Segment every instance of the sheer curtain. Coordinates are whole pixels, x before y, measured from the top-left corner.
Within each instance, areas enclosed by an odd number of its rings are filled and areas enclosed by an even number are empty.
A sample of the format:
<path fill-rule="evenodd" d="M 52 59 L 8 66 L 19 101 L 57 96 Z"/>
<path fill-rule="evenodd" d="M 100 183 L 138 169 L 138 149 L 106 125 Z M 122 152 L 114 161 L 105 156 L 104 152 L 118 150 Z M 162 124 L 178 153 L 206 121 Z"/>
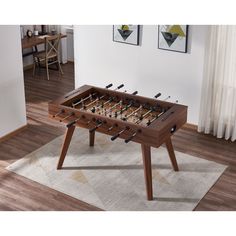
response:
<path fill-rule="evenodd" d="M 206 46 L 205 59 L 202 93 L 198 131 L 200 132 L 211 133 L 219 138 L 231 139 L 232 141 L 236 141 L 236 26 L 210 26 L 209 29 L 208 41 Z"/>

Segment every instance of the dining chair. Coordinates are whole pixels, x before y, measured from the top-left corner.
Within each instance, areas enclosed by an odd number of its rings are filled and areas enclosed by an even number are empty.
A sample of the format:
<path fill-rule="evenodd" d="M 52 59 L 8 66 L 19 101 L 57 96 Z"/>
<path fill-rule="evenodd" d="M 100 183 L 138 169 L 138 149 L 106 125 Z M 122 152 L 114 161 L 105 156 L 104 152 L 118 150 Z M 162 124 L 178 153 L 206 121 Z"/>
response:
<path fill-rule="evenodd" d="M 33 75 L 35 75 L 36 66 L 40 67 L 38 68 L 45 66 L 47 75 L 47 79 L 49 80 L 49 66 L 55 64 L 56 64 L 57 68 L 63 76 L 63 72 L 60 63 L 60 57 L 59 48 L 61 40 L 61 34 L 59 34 L 57 35 L 49 36 L 45 37 L 45 50 L 43 51 L 37 52 L 33 54 L 34 60 Z"/>

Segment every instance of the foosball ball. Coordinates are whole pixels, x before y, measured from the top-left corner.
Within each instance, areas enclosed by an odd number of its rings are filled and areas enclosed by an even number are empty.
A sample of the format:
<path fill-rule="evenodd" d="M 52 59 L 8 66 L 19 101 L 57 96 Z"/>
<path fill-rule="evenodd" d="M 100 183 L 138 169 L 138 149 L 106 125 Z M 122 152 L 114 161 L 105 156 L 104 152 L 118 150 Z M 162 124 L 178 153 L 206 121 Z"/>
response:
<path fill-rule="evenodd" d="M 179 128 L 186 123 L 187 117 L 187 107 L 176 103 L 168 102 L 169 96 L 163 100 L 160 100 L 161 93 L 157 93 L 153 98 L 138 96 L 138 92 L 128 93 L 126 90 L 120 91 L 125 86 L 122 84 L 114 89 L 110 88 L 114 85 L 110 84 L 103 88 L 87 85 L 85 85 L 49 103 L 49 116 L 61 122 L 66 123 L 67 129 L 58 164 L 56 169 L 61 169 L 76 126 L 89 129 L 89 142 L 90 146 L 94 146 L 95 132 L 97 131 L 111 136 L 111 141 L 115 141 L 118 137 L 125 140 L 123 141 L 127 144 L 132 141 L 141 144 L 145 181 L 146 185 L 147 199 L 152 201 L 153 197 L 152 180 L 151 155 L 151 147 L 159 147 L 165 143 L 174 171 L 179 170 L 172 144 L 171 137 Z"/>

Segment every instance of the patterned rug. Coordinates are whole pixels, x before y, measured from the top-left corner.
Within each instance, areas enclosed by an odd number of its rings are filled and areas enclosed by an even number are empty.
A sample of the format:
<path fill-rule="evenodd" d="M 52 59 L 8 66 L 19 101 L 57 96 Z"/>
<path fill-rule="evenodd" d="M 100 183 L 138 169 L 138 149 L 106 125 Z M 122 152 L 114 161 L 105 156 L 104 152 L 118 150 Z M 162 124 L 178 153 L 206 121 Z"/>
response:
<path fill-rule="evenodd" d="M 179 172 L 173 172 L 166 149 L 162 147 L 157 149 L 152 147 L 152 161 L 154 201 L 146 201 L 146 195 L 140 145 L 132 142 L 126 145 L 122 139 L 111 142 L 109 137 L 96 132 L 95 147 L 89 147 L 88 135 L 88 131 L 83 129 L 76 129 L 62 170 L 56 170 L 56 167 L 63 139 L 62 135 L 49 143 L 7 167 L 8 170 L 81 200 L 105 210 L 134 210 L 157 211 L 180 211 L 193 210 L 198 203 L 214 184 L 224 171 L 226 166 L 198 158 L 179 152 L 175 152 L 180 170 Z"/>

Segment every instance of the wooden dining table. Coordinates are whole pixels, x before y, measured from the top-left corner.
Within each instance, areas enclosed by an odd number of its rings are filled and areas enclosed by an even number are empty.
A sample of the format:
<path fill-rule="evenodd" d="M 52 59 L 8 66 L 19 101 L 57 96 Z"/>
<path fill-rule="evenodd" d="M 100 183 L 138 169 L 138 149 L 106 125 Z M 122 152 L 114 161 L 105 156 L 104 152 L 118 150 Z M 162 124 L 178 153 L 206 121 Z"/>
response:
<path fill-rule="evenodd" d="M 30 37 L 30 38 L 26 36 L 21 40 L 22 50 L 29 48 L 30 48 L 33 50 L 30 52 L 23 53 L 23 57 L 25 57 L 31 55 L 36 52 L 38 51 L 37 46 L 41 44 L 44 44 L 45 42 L 45 37 L 48 36 L 53 36 L 50 34 L 46 34 L 48 35 L 34 36 Z M 61 33 L 61 38 L 66 38 L 67 36 L 68 35 L 62 34 Z"/>

